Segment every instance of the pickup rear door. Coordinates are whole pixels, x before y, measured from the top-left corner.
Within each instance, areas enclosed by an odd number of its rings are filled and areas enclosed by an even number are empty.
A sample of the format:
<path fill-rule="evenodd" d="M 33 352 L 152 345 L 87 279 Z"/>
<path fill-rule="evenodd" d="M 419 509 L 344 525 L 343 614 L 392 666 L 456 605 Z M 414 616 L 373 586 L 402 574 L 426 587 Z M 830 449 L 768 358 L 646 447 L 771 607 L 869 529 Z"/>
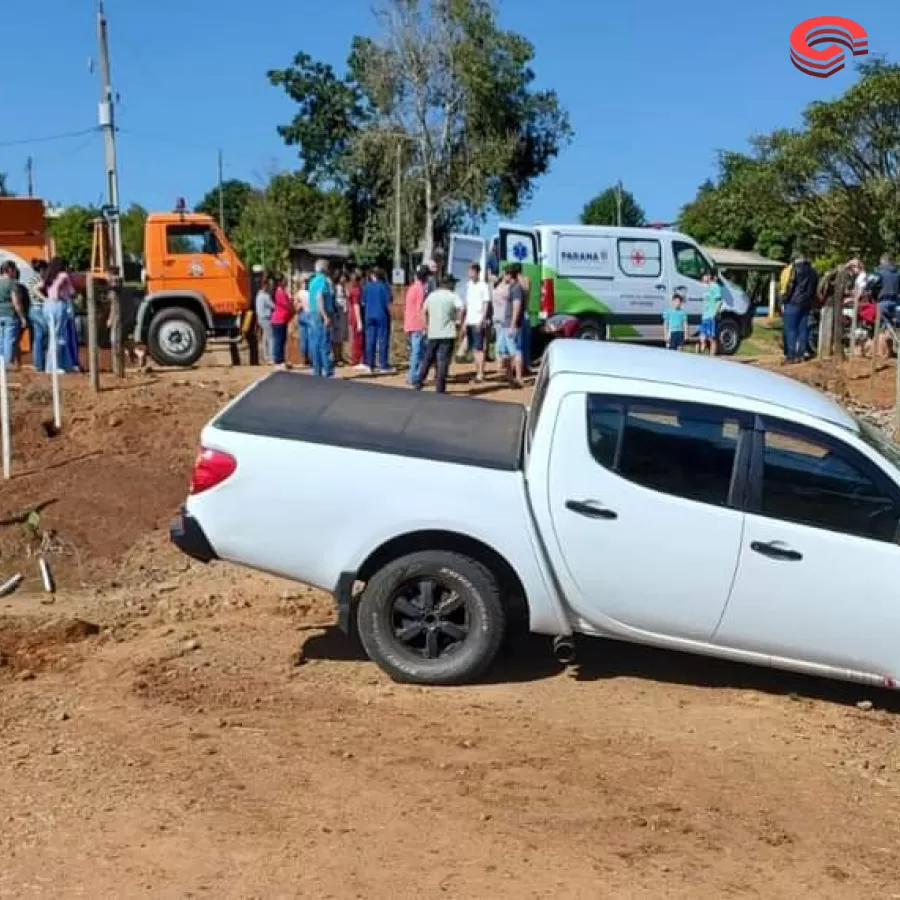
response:
<path fill-rule="evenodd" d="M 752 434 L 750 418 L 728 409 L 656 399 L 598 393 L 571 392 L 561 398 L 549 453 L 546 504 L 553 530 L 547 541 L 548 550 L 569 605 L 596 629 L 638 637 L 635 633 L 708 642 L 721 619 L 733 585 L 745 519 L 742 509 Z"/>

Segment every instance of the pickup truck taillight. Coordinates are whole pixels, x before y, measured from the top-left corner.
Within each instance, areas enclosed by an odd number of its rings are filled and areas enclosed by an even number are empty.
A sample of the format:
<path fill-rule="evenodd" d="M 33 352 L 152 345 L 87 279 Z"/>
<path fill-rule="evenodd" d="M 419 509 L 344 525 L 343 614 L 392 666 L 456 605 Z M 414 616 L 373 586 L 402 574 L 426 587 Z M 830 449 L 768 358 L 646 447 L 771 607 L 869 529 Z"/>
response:
<path fill-rule="evenodd" d="M 201 447 L 194 465 L 189 491 L 190 495 L 196 495 L 215 487 L 225 481 L 236 471 L 237 465 L 236 459 L 226 452 Z"/>
<path fill-rule="evenodd" d="M 542 279 L 541 287 L 540 306 L 541 318 L 546 319 L 555 315 L 555 293 L 554 280 L 551 278 Z"/>

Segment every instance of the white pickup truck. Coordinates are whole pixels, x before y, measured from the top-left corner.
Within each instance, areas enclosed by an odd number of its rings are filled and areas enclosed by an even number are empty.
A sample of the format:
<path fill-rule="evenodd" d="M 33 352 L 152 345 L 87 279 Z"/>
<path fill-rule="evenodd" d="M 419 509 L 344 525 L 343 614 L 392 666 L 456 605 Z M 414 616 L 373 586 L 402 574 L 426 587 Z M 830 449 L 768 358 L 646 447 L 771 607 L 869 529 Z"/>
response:
<path fill-rule="evenodd" d="M 203 561 L 222 558 L 332 591 L 342 628 L 356 627 L 367 654 L 396 679 L 428 684 L 460 683 L 477 678 L 494 659 L 511 619 L 525 609 L 531 630 L 553 636 L 558 657 L 571 662 L 576 632 L 892 687 L 900 674 L 900 467 L 900 449 L 817 391 L 783 377 L 739 363 L 618 344 L 561 340 L 547 351 L 530 407 L 281 373 L 264 378 L 235 399 L 204 428 L 187 504 L 172 527 L 172 538 L 183 551 Z"/>

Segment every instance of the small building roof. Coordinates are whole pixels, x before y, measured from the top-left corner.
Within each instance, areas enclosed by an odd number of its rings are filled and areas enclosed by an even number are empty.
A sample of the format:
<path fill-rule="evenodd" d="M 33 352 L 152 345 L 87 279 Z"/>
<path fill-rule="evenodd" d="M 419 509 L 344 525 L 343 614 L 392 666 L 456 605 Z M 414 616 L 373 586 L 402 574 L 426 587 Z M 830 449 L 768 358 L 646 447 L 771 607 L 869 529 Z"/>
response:
<path fill-rule="evenodd" d="M 290 250 L 296 252 L 305 252 L 311 255 L 326 258 L 348 258 L 352 256 L 352 248 L 345 244 L 340 243 L 337 239 L 330 239 L 321 241 L 297 243 L 292 244 Z"/>
<path fill-rule="evenodd" d="M 713 247 L 704 247 L 703 249 L 715 262 L 719 268 L 724 269 L 738 270 L 780 271 L 786 264 L 783 262 L 765 257 L 755 252 Z"/>

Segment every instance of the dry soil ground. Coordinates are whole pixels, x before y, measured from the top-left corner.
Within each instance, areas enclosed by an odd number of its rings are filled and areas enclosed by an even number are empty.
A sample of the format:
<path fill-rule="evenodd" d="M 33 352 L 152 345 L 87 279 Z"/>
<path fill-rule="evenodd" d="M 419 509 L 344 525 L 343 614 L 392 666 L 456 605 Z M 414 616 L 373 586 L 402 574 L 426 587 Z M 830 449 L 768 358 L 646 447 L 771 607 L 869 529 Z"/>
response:
<path fill-rule="evenodd" d="M 0 897 L 459 898 L 900 897 L 900 716 L 888 694 L 596 641 L 583 643 L 579 667 L 564 672 L 553 663 L 545 640 L 531 639 L 512 647 L 483 686 L 430 690 L 394 685 L 331 628 L 332 604 L 321 594 L 238 569 L 190 564 L 167 544 L 166 525 L 183 496 L 200 425 L 257 372 L 208 367 L 187 373 L 134 374 L 93 399 L 78 377 L 65 381 L 64 433 L 47 439 L 40 427 L 49 414 L 47 384 L 30 374 L 14 377 L 14 479 L 0 488 L 0 577 L 22 570 L 28 581 L 0 606 Z M 59 582 L 54 604 L 42 603 L 34 555 L 43 545 Z M 827 373 L 808 365 L 794 374 L 824 382 Z M 298 541 L 316 522 L 298 509 Z M 893 372 L 883 372 L 876 389 L 892 384 Z"/>

